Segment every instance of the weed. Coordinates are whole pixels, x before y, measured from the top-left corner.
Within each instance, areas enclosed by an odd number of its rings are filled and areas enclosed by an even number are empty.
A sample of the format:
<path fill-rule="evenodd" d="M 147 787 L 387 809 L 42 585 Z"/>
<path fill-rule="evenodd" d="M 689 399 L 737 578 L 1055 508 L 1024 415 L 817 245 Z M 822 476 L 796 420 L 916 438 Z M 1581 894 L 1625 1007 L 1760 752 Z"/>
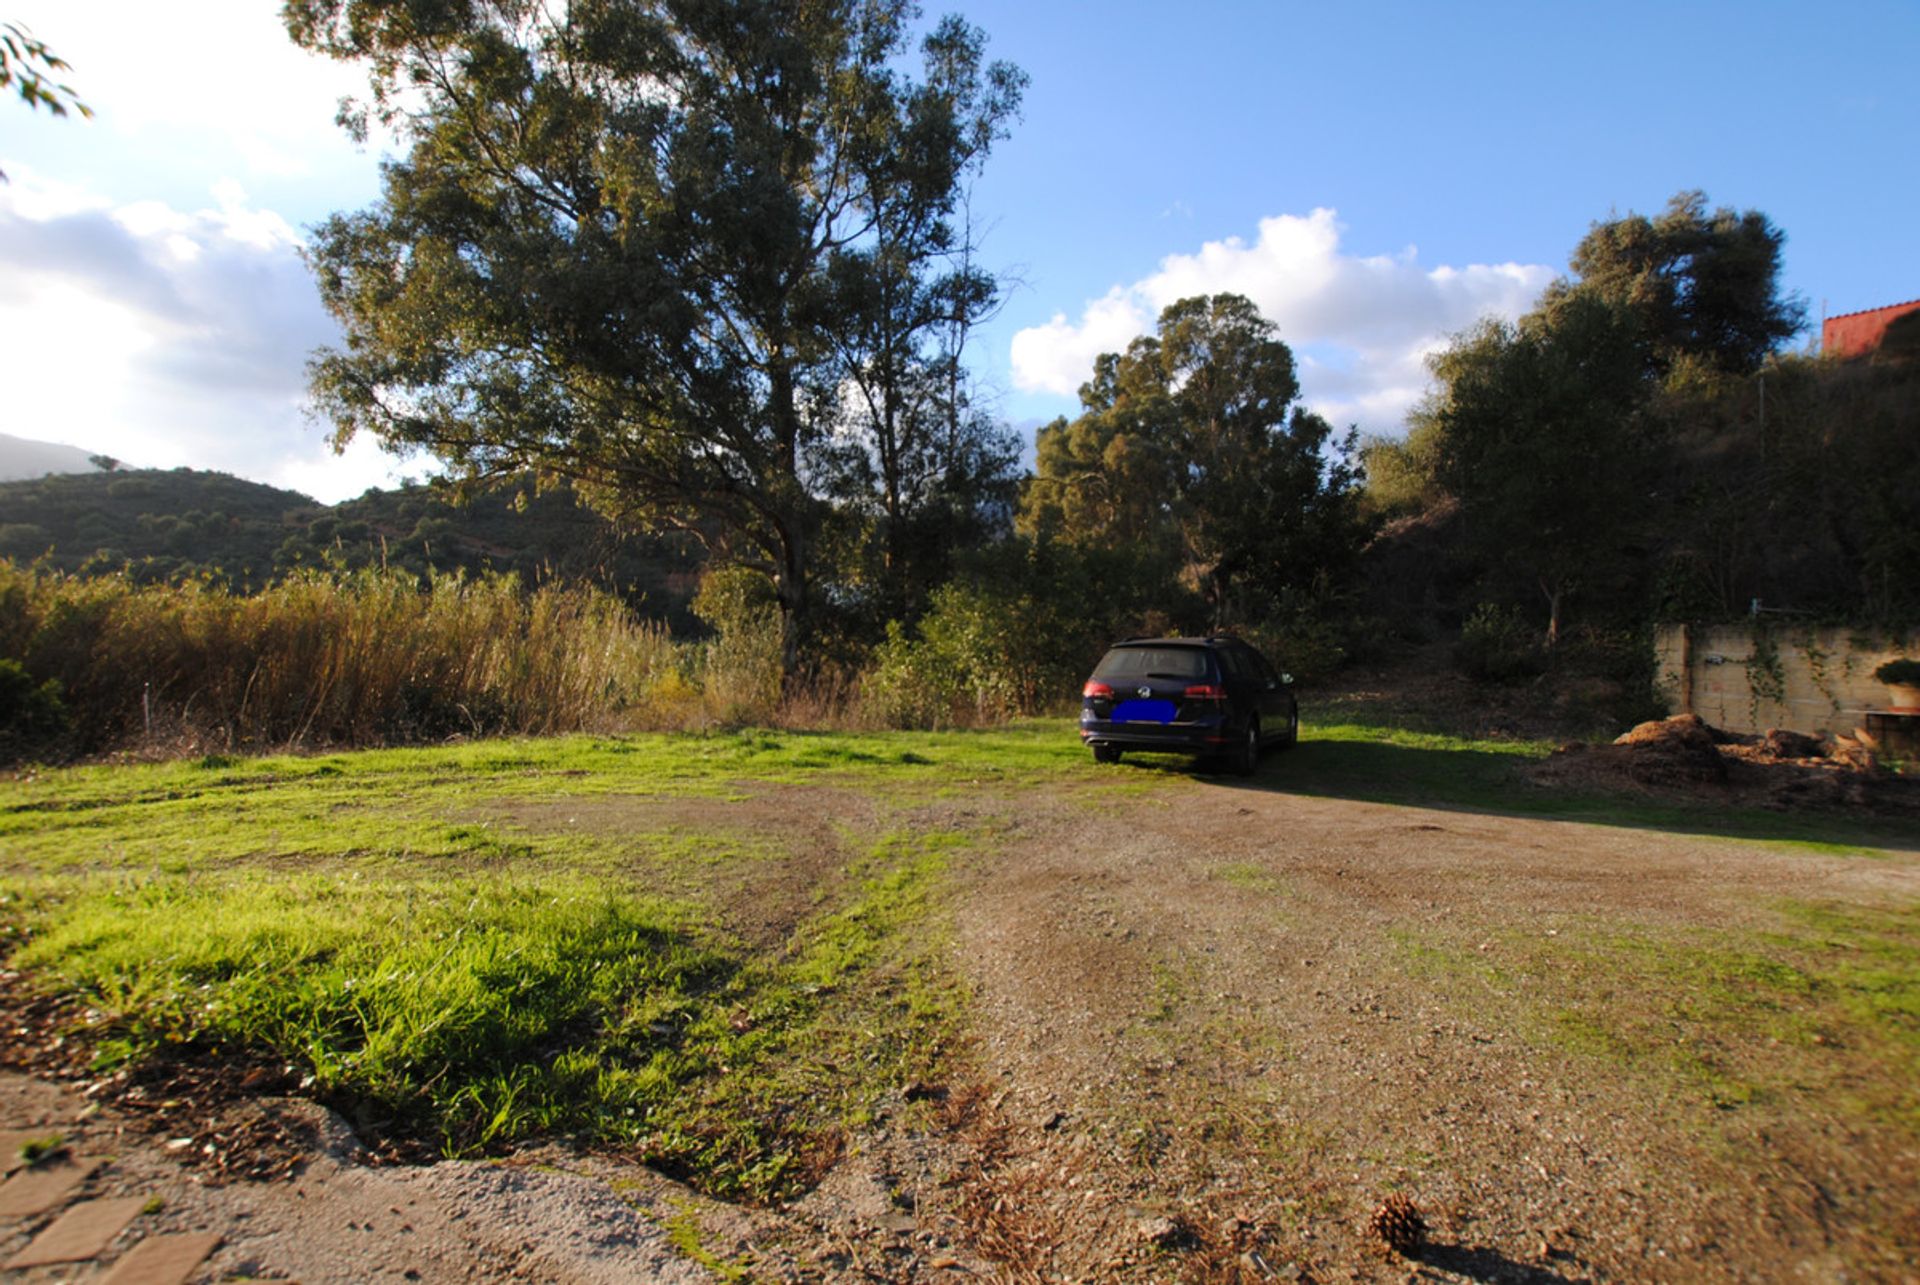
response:
<path fill-rule="evenodd" d="M 1211 872 L 1213 877 L 1234 887 L 1254 892 L 1275 893 L 1282 891 L 1285 885 L 1283 880 L 1267 866 L 1249 862 L 1228 862 L 1215 866 Z"/>
<path fill-rule="evenodd" d="M 33 1166 L 60 1152 L 64 1146 L 65 1140 L 64 1135 L 55 1133 L 26 1139 L 20 1145 L 18 1156 L 26 1165 Z"/>
<path fill-rule="evenodd" d="M 674 1248 L 684 1257 L 708 1269 L 724 1285 L 731 1285 L 752 1280 L 751 1264 L 722 1258 L 705 1246 L 699 1210 L 693 1201 L 674 1201 L 671 1213 L 663 1220 L 662 1226 Z"/>

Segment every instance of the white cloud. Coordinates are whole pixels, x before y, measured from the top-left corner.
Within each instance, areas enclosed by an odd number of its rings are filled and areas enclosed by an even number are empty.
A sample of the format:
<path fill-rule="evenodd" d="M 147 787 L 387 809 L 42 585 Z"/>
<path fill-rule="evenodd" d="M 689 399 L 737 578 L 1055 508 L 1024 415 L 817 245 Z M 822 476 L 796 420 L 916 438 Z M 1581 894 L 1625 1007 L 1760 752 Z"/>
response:
<path fill-rule="evenodd" d="M 1015 383 L 1024 390 L 1071 394 L 1089 376 L 1096 354 L 1123 349 L 1131 339 L 1150 330 L 1161 308 L 1183 297 L 1232 291 L 1247 296 L 1273 321 L 1300 361 L 1304 400 L 1340 426 L 1354 421 L 1370 431 L 1395 430 L 1429 383 L 1423 359 L 1453 334 L 1489 314 L 1513 319 L 1529 308 L 1556 273 L 1544 265 L 1515 264 L 1421 267 L 1413 247 L 1397 255 L 1362 257 L 1341 252 L 1341 225 L 1332 209 L 1320 208 L 1305 216 L 1282 215 L 1263 219 L 1252 245 L 1237 237 L 1206 243 L 1196 253 L 1168 256 L 1155 273 L 1087 304 L 1077 323 L 1058 313 L 1046 324 L 1017 332 L 1011 355 Z"/>
<path fill-rule="evenodd" d="M 353 150 L 333 122 L 333 105 L 340 97 L 364 91 L 364 71 L 301 51 L 288 37 L 277 5 L 256 0 L 203 0 L 192 6 L 145 3 L 140 0 L 16 0 L 9 12 L 73 66 L 63 77 L 96 113 L 95 121 L 72 129 L 115 136 L 175 155 L 212 148 L 229 163 L 238 156 L 254 173 L 308 174 L 336 165 Z"/>
<path fill-rule="evenodd" d="M 278 214 L 253 207 L 237 183 L 216 183 L 212 206 L 186 212 L 152 201 L 114 207 L 41 182 L 32 172 L 16 172 L 0 193 L 0 376 L 7 393 L 6 432 L 111 454 L 137 466 L 213 468 L 334 500 L 392 480 L 392 462 L 366 444 L 337 458 L 305 411 L 305 361 L 314 348 L 338 338 L 300 255 L 300 237 Z"/>

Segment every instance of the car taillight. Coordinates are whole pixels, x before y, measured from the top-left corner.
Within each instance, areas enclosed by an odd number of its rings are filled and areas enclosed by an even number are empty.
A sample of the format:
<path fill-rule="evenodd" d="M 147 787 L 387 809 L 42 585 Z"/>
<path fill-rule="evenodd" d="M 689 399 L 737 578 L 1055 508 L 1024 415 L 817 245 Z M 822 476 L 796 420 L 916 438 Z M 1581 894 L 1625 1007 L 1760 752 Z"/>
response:
<path fill-rule="evenodd" d="M 1184 692 L 1184 698 L 1190 700 L 1210 700 L 1223 701 L 1227 699 L 1227 694 L 1223 686 L 1209 685 L 1195 685 L 1187 687 Z"/>
<path fill-rule="evenodd" d="M 1089 698 L 1112 698 L 1114 694 L 1113 688 L 1108 684 L 1095 681 L 1088 681 L 1083 688 L 1083 696 Z"/>

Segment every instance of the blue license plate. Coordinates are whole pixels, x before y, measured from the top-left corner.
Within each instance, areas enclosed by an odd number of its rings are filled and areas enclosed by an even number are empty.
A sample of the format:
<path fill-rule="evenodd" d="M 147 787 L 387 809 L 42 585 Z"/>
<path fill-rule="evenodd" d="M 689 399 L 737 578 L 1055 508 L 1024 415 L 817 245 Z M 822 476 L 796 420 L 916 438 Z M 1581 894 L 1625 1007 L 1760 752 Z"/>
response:
<path fill-rule="evenodd" d="M 1159 699 L 1135 699 L 1119 703 L 1112 710 L 1111 721 L 1115 723 L 1132 722 L 1167 724 L 1175 720 L 1176 708 L 1173 702 Z"/>

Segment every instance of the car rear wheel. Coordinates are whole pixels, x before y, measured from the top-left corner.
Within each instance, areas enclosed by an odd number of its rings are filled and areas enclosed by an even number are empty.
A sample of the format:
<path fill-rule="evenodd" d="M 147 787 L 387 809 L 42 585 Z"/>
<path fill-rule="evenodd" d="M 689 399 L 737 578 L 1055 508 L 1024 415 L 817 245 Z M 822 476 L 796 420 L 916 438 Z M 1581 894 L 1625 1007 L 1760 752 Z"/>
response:
<path fill-rule="evenodd" d="M 1095 744 L 1092 748 L 1093 757 L 1097 763 L 1116 763 L 1120 761 L 1123 752 L 1119 747 L 1102 744 Z"/>
<path fill-rule="evenodd" d="M 1249 718 L 1244 738 L 1232 761 L 1236 774 L 1245 777 L 1253 775 L 1258 765 L 1260 750 L 1260 726 L 1257 718 Z"/>
<path fill-rule="evenodd" d="M 1277 743 L 1279 748 L 1290 748 L 1297 744 L 1299 736 L 1299 719 L 1297 707 L 1290 714 L 1288 728 L 1285 734 Z"/>

